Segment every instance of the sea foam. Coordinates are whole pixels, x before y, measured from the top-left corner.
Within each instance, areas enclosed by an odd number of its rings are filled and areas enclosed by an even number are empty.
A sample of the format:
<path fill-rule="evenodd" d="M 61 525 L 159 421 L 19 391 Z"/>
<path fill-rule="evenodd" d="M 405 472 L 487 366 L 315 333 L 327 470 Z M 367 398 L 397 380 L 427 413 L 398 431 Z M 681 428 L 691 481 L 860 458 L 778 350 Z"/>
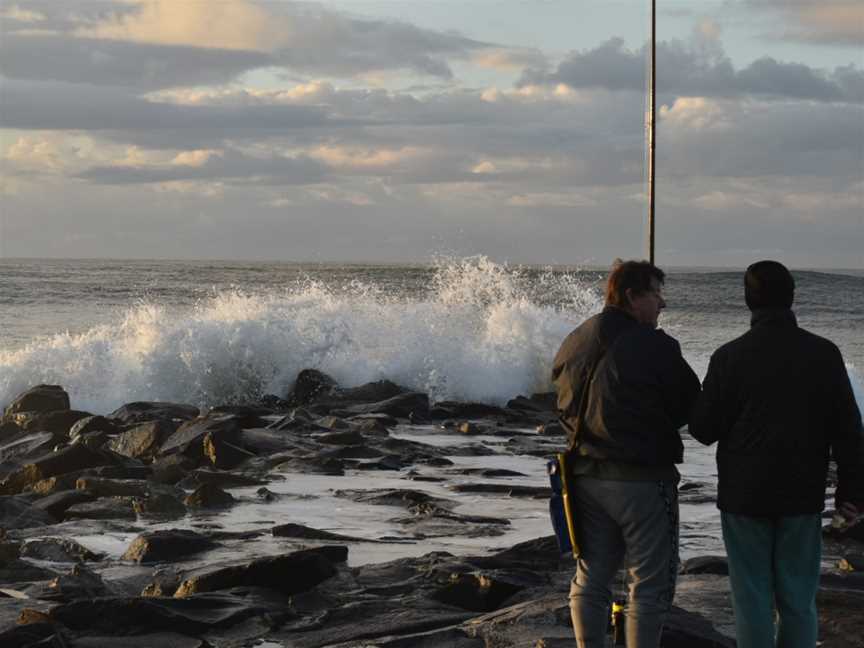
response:
<path fill-rule="evenodd" d="M 139 400 L 166 400 L 206 406 L 249 401 L 268 393 L 284 396 L 300 370 L 310 367 L 325 371 L 346 387 L 384 378 L 430 394 L 433 400 L 455 399 L 502 403 L 516 395 L 548 390 L 551 359 L 567 332 L 603 306 L 597 287 L 566 273 L 521 271 L 477 257 L 440 263 L 427 290 L 411 297 L 358 281 L 337 288 L 306 279 L 277 293 L 253 294 L 239 289 L 221 292 L 186 309 L 151 301 L 140 302 L 112 322 L 75 335 L 63 334 L 36 339 L 19 350 L 0 352 L 0 406 L 22 391 L 38 383 L 60 384 L 69 392 L 74 408 L 105 414 L 124 403 Z"/>

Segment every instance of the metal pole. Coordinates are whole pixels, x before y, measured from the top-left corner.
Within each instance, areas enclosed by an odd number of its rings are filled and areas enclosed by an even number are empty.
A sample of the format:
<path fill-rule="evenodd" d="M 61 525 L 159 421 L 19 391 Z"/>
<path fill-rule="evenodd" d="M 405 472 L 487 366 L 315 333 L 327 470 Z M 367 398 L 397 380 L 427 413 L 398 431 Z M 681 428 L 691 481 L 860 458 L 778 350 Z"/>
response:
<path fill-rule="evenodd" d="M 648 256 L 650 263 L 655 263 L 655 150 L 656 146 L 655 137 L 655 119 L 656 99 L 655 92 L 656 70 L 656 0 L 651 0 L 651 27 L 650 50 L 650 68 L 649 89 L 648 128 L 647 138 L 648 142 Z"/>

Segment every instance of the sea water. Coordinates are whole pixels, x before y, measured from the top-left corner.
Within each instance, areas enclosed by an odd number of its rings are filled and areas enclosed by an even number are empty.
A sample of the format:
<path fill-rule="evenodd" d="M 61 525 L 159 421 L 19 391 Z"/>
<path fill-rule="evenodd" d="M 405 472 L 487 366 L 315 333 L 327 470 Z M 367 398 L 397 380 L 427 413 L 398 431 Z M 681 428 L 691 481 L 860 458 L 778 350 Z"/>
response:
<path fill-rule="evenodd" d="M 384 378 L 429 394 L 433 400 L 468 400 L 503 404 L 516 395 L 549 390 L 550 361 L 566 333 L 602 308 L 603 269 L 513 267 L 476 257 L 413 266 L 379 265 L 136 261 L 0 260 L 0 407 L 26 388 L 39 383 L 60 384 L 68 391 L 74 408 L 104 415 L 128 401 L 165 400 L 206 406 L 246 402 L 267 394 L 285 395 L 298 371 L 311 366 L 326 372 L 346 387 Z M 668 305 L 659 324 L 681 342 L 683 354 L 702 377 L 714 348 L 748 330 L 750 316 L 743 302 L 742 271 L 671 270 L 664 287 Z M 796 271 L 796 312 L 801 326 L 833 340 L 843 352 L 859 405 L 864 404 L 860 369 L 864 362 L 864 275 L 861 271 Z M 385 507 L 360 507 L 324 491 L 308 498 L 319 486 L 313 476 L 293 477 L 289 486 L 272 485 L 270 489 L 289 496 L 281 506 L 243 506 L 215 517 L 233 529 L 255 528 L 291 509 L 291 521 L 370 538 L 385 534 L 386 519 L 395 515 Z M 440 539 L 420 545 L 387 546 L 385 556 L 414 555 L 437 549 L 468 551 L 509 544 L 549 532 L 544 503 L 486 496 L 462 497 L 459 513 L 510 517 L 514 524 L 505 536 L 491 540 Z M 691 555 L 721 550 L 718 515 L 712 503 L 682 504 L 682 553 Z M 686 456 L 682 471 L 684 480 L 716 485 L 713 451 L 685 437 Z M 531 457 L 504 457 L 501 465 L 527 474 L 520 484 L 545 484 L 544 461 Z M 398 475 L 349 474 L 347 488 L 406 486 Z M 435 430 L 404 430 L 395 433 L 435 443 Z M 376 545 L 351 549 L 355 560 L 376 560 Z M 105 549 L 120 549 L 130 538 L 91 538 Z M 409 482 L 411 486 L 446 496 L 434 483 Z M 333 526 L 331 512 L 339 506 L 341 523 Z M 466 466 L 477 459 L 457 457 Z"/>

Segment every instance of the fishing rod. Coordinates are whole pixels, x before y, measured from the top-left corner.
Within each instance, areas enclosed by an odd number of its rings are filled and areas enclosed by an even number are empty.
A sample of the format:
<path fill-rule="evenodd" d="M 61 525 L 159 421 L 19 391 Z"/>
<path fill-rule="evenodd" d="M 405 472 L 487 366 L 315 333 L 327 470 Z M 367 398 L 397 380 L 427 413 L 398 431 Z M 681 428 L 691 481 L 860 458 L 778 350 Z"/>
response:
<path fill-rule="evenodd" d="M 651 9 L 650 66 L 648 97 L 648 113 L 647 136 L 648 158 L 647 166 L 648 220 L 648 258 L 652 265 L 655 261 L 655 152 L 656 148 L 655 131 L 655 120 L 656 98 L 655 90 L 656 70 L 656 0 L 651 0 Z"/>

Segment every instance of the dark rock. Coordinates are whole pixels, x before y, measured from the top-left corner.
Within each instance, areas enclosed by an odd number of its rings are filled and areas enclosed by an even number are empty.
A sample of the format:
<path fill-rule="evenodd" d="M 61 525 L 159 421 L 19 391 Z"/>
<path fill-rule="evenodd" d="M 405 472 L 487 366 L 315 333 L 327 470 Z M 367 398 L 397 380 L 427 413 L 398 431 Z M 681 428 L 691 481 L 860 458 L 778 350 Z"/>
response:
<path fill-rule="evenodd" d="M 853 572 L 864 572 L 864 554 L 847 554 L 839 561 L 839 568 L 844 571 Z"/>
<path fill-rule="evenodd" d="M 483 483 L 473 484 L 469 483 L 467 484 L 455 484 L 449 487 L 455 492 L 462 493 L 501 494 L 514 497 L 549 498 L 551 495 L 551 490 L 547 487 L 524 486 L 503 484 Z"/>
<path fill-rule="evenodd" d="M 540 435 L 547 436 L 562 436 L 566 433 L 563 427 L 560 423 L 555 422 L 551 422 L 539 426 L 537 430 Z"/>
<path fill-rule="evenodd" d="M 364 403 L 380 402 L 411 391 L 406 388 L 398 385 L 388 380 L 373 381 L 357 387 L 339 389 L 329 400 L 338 400 L 343 402 Z"/>
<path fill-rule="evenodd" d="M 224 488 L 231 488 L 264 485 L 266 482 L 259 479 L 236 473 L 209 470 L 202 468 L 194 470 L 178 483 L 179 487 L 193 490 L 204 484 L 209 484 L 218 486 Z"/>
<path fill-rule="evenodd" d="M 161 632 L 134 636 L 123 636 L 122 644 L 118 643 L 118 638 L 113 636 L 87 636 L 78 638 L 71 644 L 72 648 L 116 648 L 120 645 L 125 648 L 210 648 L 211 644 L 204 639 L 171 632 Z"/>
<path fill-rule="evenodd" d="M 236 467 L 245 461 L 256 456 L 254 453 L 248 451 L 236 444 L 224 439 L 221 435 L 208 432 L 203 439 L 203 451 L 205 456 L 214 467 L 227 470 Z"/>
<path fill-rule="evenodd" d="M 313 540 L 322 540 L 340 542 L 377 542 L 377 540 L 370 540 L 333 533 L 312 528 L 298 524 L 288 523 L 275 526 L 271 529 L 273 537 L 283 537 Z"/>
<path fill-rule="evenodd" d="M 320 457 L 310 456 L 308 457 L 293 457 L 276 465 L 276 470 L 281 471 L 308 474 L 321 474 L 335 476 L 339 476 L 344 475 L 344 461 L 333 457 Z"/>
<path fill-rule="evenodd" d="M 97 497 L 92 494 L 81 490 L 74 490 L 58 491 L 39 499 L 34 502 L 33 506 L 47 513 L 52 517 L 58 520 L 63 519 L 67 510 L 74 505 L 95 501 Z"/>
<path fill-rule="evenodd" d="M 44 509 L 32 505 L 16 497 L 10 496 L 0 496 L 0 528 L 8 530 L 30 528 L 55 524 L 58 520 Z"/>
<path fill-rule="evenodd" d="M 399 471 L 412 463 L 397 455 L 386 455 L 377 460 L 368 462 L 360 462 L 354 467 L 358 470 L 393 471 Z"/>
<path fill-rule="evenodd" d="M 500 416 L 504 416 L 505 412 L 502 408 L 497 406 L 474 402 L 440 401 L 435 403 L 434 407 L 429 410 L 429 417 L 437 419 L 447 418 L 472 419 Z"/>
<path fill-rule="evenodd" d="M 471 435 L 476 435 L 485 433 L 487 430 L 483 427 L 471 422 L 464 422 L 457 425 L 456 430 L 462 434 Z"/>
<path fill-rule="evenodd" d="M 104 497 L 91 502 L 86 502 L 69 506 L 64 515 L 64 519 L 87 519 L 110 520 L 133 520 L 137 518 L 133 506 L 133 497 Z"/>
<path fill-rule="evenodd" d="M 507 402 L 506 407 L 510 409 L 522 410 L 532 412 L 557 412 L 557 397 L 555 392 L 549 392 L 545 394 L 533 394 L 530 398 L 520 395 Z"/>
<path fill-rule="evenodd" d="M 326 416 L 315 420 L 316 424 L 323 428 L 331 430 L 351 430 L 351 425 L 345 420 L 335 416 Z"/>
<path fill-rule="evenodd" d="M 305 405 L 313 402 L 318 399 L 328 396 L 336 390 L 337 384 L 335 380 L 328 375 L 315 369 L 303 369 L 298 375 L 293 386 L 286 399 L 290 407 Z"/>
<path fill-rule="evenodd" d="M 386 415 L 380 420 L 366 417 L 376 415 L 367 415 L 358 417 L 352 417 L 351 421 L 355 423 L 355 429 L 359 432 L 365 435 L 379 437 L 385 437 L 389 435 L 388 426 L 392 427 L 398 424 L 396 420 Z"/>
<path fill-rule="evenodd" d="M 0 568 L 11 562 L 17 561 L 20 555 L 21 547 L 21 543 L 12 541 L 0 540 Z"/>
<path fill-rule="evenodd" d="M 142 563 L 166 562 L 214 548 L 217 544 L 209 538 L 191 530 L 170 529 L 145 532 L 134 539 L 122 557 L 122 559 Z"/>
<path fill-rule="evenodd" d="M 0 465 L 0 477 L 4 478 L 17 469 L 26 458 L 38 457 L 51 452 L 58 443 L 63 443 L 64 439 L 60 436 L 49 432 L 26 432 L 22 431 L 14 436 L 5 440 L 0 446 L 0 456 L 4 460 Z"/>
<path fill-rule="evenodd" d="M 400 418 L 408 418 L 413 412 L 424 416 L 429 409 L 429 400 L 426 394 L 414 392 L 408 392 L 377 403 L 354 405 L 341 409 L 337 412 L 340 416 L 344 414 L 348 416 L 362 414 L 381 413 Z"/>
<path fill-rule="evenodd" d="M 49 582 L 43 591 L 40 591 L 36 597 L 43 600 L 64 601 L 71 601 L 76 599 L 96 597 L 110 595 L 111 591 L 106 585 L 100 576 L 89 569 L 80 564 L 76 564 L 67 574 L 62 574 Z"/>
<path fill-rule="evenodd" d="M 38 385 L 15 397 L 5 410 L 6 415 L 27 411 L 44 412 L 70 409 L 70 403 L 69 396 L 61 386 L 55 385 Z"/>
<path fill-rule="evenodd" d="M 30 488 L 30 492 L 36 494 L 44 496 L 65 490 L 75 490 L 77 481 L 80 473 L 77 471 L 68 474 L 55 476 L 35 482 Z"/>
<path fill-rule="evenodd" d="M 467 610 L 478 612 L 490 612 L 498 609 L 512 596 L 523 589 L 523 586 L 496 579 L 481 573 L 474 574 L 452 574 L 450 582 L 433 592 L 431 597 L 435 600 Z"/>
<path fill-rule="evenodd" d="M 146 518 L 160 520 L 181 518 L 186 515 L 187 511 L 186 506 L 176 497 L 167 493 L 154 493 L 145 498 L 135 498 L 133 501 L 133 509 L 136 514 Z"/>
<path fill-rule="evenodd" d="M 261 427 L 265 427 L 268 422 L 265 418 L 273 414 L 273 410 L 269 408 L 244 405 L 221 405 L 212 408 L 206 413 L 205 418 L 212 418 L 218 416 L 229 415 L 239 420 L 241 427 L 247 428 Z"/>
<path fill-rule="evenodd" d="M 120 434 L 108 444 L 111 449 L 119 454 L 129 457 L 145 460 L 151 460 L 158 453 L 159 449 L 166 439 L 176 431 L 176 426 L 172 421 L 161 419 L 140 424 Z"/>
<path fill-rule="evenodd" d="M 684 560 L 680 568 L 680 573 L 685 574 L 700 574 L 729 575 L 728 561 L 725 556 L 701 556 Z"/>
<path fill-rule="evenodd" d="M 185 455 L 175 454 L 159 458 L 154 461 L 152 465 L 152 481 L 163 484 L 175 484 L 185 478 L 195 466 L 195 462 L 184 456 Z"/>
<path fill-rule="evenodd" d="M 150 486 L 148 482 L 143 480 L 132 480 L 110 479 L 95 477 L 80 477 L 76 482 L 76 489 L 87 491 L 97 497 L 121 496 L 142 497 L 146 496 L 150 490 Z"/>
<path fill-rule="evenodd" d="M 21 556 L 41 560 L 56 562 L 81 562 L 101 560 L 102 554 L 95 553 L 77 542 L 67 538 L 39 538 L 27 541 L 21 549 Z"/>
<path fill-rule="evenodd" d="M 98 431 L 105 432 L 109 434 L 117 434 L 119 430 L 115 422 L 102 416 L 96 415 L 83 418 L 77 421 L 69 430 L 69 436 L 71 440 L 79 436 L 91 432 Z"/>
<path fill-rule="evenodd" d="M 254 586 L 270 588 L 287 595 L 296 594 L 310 589 L 337 573 L 330 556 L 334 553 L 324 548 L 303 550 L 280 556 L 261 558 L 247 563 L 225 566 L 217 566 L 207 567 L 197 571 L 183 581 L 175 594 L 178 599 L 201 593 L 241 586 Z"/>
<path fill-rule="evenodd" d="M 38 412 L 26 411 L 8 415 L 10 419 L 17 423 L 23 430 L 34 432 L 48 432 L 68 438 L 69 429 L 81 419 L 90 417 L 91 413 L 74 410 L 66 409 L 46 412 Z"/>
<path fill-rule="evenodd" d="M 226 630 L 248 620 L 259 617 L 276 626 L 291 614 L 290 600 L 272 591 L 246 587 L 240 589 L 204 594 L 186 599 L 168 598 L 104 598 L 75 601 L 53 608 L 49 614 L 51 620 L 75 631 L 116 636 L 138 635 L 168 631 L 197 636 L 216 630 Z"/>
<path fill-rule="evenodd" d="M 224 508 L 232 506 L 236 501 L 234 497 L 214 484 L 202 484 L 191 494 L 184 500 L 184 504 L 190 508 Z"/>
<path fill-rule="evenodd" d="M 143 423 L 156 420 L 171 421 L 179 420 L 184 421 L 196 418 L 200 412 L 198 408 L 190 405 L 162 402 L 132 402 L 124 405 L 107 416 L 125 425 Z"/>
<path fill-rule="evenodd" d="M 0 420 L 0 445 L 11 439 L 19 435 L 22 431 L 22 428 L 12 421 L 4 421 Z"/>
<path fill-rule="evenodd" d="M 168 437 L 159 450 L 160 455 L 180 453 L 197 462 L 209 461 L 204 452 L 204 437 L 210 434 L 222 441 L 235 442 L 241 429 L 239 419 L 228 415 L 212 418 L 199 418 L 187 421 L 180 426 L 175 433 Z"/>
<path fill-rule="evenodd" d="M 89 449 L 80 445 L 71 445 L 33 460 L 7 476 L 0 484 L 0 494 L 12 494 L 20 492 L 38 481 L 53 476 L 102 465 L 113 463 L 107 455 Z"/>
<path fill-rule="evenodd" d="M 180 573 L 172 566 L 155 570 L 151 582 L 146 585 L 141 592 L 141 596 L 146 597 L 173 597 L 182 580 Z"/>
<path fill-rule="evenodd" d="M 379 450 L 365 445 L 347 445 L 339 446 L 329 452 L 327 456 L 333 457 L 339 459 L 366 459 L 370 458 L 381 457 L 383 453 Z"/>
<path fill-rule="evenodd" d="M 361 503 L 376 505 L 398 506 L 409 508 L 422 504 L 427 505 L 443 506 L 451 503 L 446 500 L 434 497 L 425 492 L 405 489 L 371 489 L 369 490 L 336 490 L 333 495 Z"/>
<path fill-rule="evenodd" d="M 0 580 L 6 587 L 18 583 L 31 583 L 41 581 L 45 581 L 56 576 L 58 572 L 36 566 L 31 563 L 24 560 L 15 559 L 9 561 L 5 564 L 0 565 Z"/>

